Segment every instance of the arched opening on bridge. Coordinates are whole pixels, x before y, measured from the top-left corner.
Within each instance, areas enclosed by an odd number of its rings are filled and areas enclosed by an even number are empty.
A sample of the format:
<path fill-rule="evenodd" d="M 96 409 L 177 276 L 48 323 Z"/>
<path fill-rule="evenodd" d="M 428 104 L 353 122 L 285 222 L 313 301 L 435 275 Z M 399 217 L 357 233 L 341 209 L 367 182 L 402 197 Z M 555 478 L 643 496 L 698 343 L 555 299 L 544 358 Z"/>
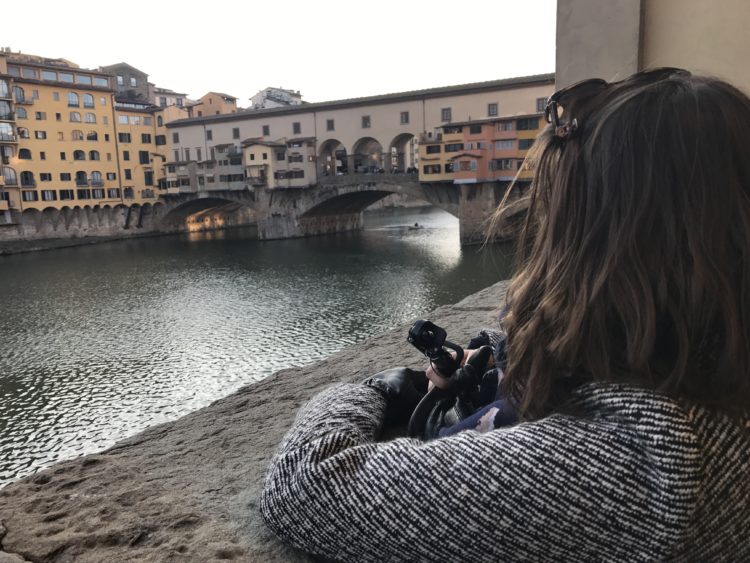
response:
<path fill-rule="evenodd" d="M 388 153 L 388 161 L 386 164 L 386 170 L 395 173 L 416 173 L 418 169 L 417 166 L 418 153 L 417 138 L 412 133 L 404 133 L 395 137 L 391 143 Z"/>
<path fill-rule="evenodd" d="M 354 173 L 376 173 L 384 171 L 384 160 L 383 149 L 381 143 L 372 137 L 365 137 L 358 140 L 353 146 L 352 155 Z"/>
<path fill-rule="evenodd" d="M 154 206 L 153 210 L 154 220 L 168 230 L 195 232 L 206 231 L 257 224 L 255 211 L 247 204 L 218 197 L 210 197 L 190 200 L 172 209 L 164 215 L 160 207 Z"/>
<path fill-rule="evenodd" d="M 319 157 L 319 176 L 334 176 L 348 174 L 348 162 L 346 149 L 342 143 L 336 139 L 328 139 L 321 146 Z"/>

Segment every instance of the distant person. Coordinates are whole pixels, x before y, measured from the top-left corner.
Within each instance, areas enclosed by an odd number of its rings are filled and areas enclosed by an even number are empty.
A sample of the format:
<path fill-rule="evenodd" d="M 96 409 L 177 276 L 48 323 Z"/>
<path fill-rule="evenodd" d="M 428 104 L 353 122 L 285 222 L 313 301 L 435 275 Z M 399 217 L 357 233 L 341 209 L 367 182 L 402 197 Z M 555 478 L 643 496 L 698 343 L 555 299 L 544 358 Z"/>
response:
<path fill-rule="evenodd" d="M 282 539 L 308 552 L 343 561 L 578 561 L 609 560 L 750 561 L 750 176 L 750 99 L 728 83 L 672 68 L 641 72 L 615 84 L 591 79 L 554 93 L 546 107 L 548 126 L 533 145 L 535 174 L 529 193 L 530 207 L 520 247 L 525 256 L 508 289 L 503 327 L 507 334 L 507 361 L 498 392 L 516 408 L 517 418 L 507 426 L 487 424 L 428 441 L 406 438 L 378 442 L 386 420 L 406 420 L 426 389 L 426 374 L 402 368 L 379 373 L 362 384 L 335 385 L 303 406 L 271 465 L 259 505 L 266 522 Z M 446 380 L 431 371 L 428 375 L 434 385 L 445 386 Z"/>

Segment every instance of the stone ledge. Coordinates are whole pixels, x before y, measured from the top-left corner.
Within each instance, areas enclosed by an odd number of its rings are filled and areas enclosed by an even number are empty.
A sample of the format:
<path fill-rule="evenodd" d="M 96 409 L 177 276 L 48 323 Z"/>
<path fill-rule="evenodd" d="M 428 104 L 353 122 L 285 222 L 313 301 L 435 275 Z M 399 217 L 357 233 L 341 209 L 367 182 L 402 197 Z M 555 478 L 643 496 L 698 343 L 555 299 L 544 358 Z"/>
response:
<path fill-rule="evenodd" d="M 362 380 L 373 372 L 400 365 L 424 367 L 417 351 L 406 343 L 407 324 L 308 366 L 283 370 L 175 421 L 150 428 L 102 452 L 60 463 L 0 490 L 0 561 L 100 562 L 105 561 L 131 562 L 236 560 L 241 561 L 307 561 L 311 558 L 280 543 L 264 525 L 258 511 L 258 497 L 268 462 L 301 404 L 330 383 Z M 506 286 L 502 281 L 453 305 L 440 307 L 426 317 L 447 328 L 451 340 L 464 343 L 481 328 L 494 326 Z"/>

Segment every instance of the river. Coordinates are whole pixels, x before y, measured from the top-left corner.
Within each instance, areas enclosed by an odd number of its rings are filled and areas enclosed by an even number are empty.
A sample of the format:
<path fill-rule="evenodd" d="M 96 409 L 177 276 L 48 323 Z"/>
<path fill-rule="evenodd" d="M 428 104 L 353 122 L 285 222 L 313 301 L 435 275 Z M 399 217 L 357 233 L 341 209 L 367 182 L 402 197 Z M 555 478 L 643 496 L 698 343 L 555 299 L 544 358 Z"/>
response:
<path fill-rule="evenodd" d="M 365 231 L 305 239 L 259 242 L 254 228 L 119 241 L 104 244 L 0 257 L 0 486 L 53 463 L 104 448 L 151 425 L 173 420 L 278 370 L 313 362 L 404 322 L 416 319 L 438 306 L 458 300 L 509 275 L 511 259 L 508 245 L 460 248 L 457 219 L 439 210 L 430 208 L 366 214 Z M 423 228 L 409 229 L 417 221 Z"/>

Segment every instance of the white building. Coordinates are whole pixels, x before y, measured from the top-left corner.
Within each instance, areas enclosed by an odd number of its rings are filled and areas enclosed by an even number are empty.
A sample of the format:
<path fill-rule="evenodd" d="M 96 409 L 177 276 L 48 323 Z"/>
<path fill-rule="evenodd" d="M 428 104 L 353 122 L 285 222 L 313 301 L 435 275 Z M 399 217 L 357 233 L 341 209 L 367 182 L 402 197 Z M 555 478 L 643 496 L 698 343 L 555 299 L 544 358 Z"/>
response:
<path fill-rule="evenodd" d="M 263 90 L 259 91 L 256 95 L 250 98 L 252 105 L 252 109 L 263 109 L 290 106 L 298 105 L 302 104 L 302 97 L 299 91 L 287 90 L 282 88 L 268 87 Z"/>

